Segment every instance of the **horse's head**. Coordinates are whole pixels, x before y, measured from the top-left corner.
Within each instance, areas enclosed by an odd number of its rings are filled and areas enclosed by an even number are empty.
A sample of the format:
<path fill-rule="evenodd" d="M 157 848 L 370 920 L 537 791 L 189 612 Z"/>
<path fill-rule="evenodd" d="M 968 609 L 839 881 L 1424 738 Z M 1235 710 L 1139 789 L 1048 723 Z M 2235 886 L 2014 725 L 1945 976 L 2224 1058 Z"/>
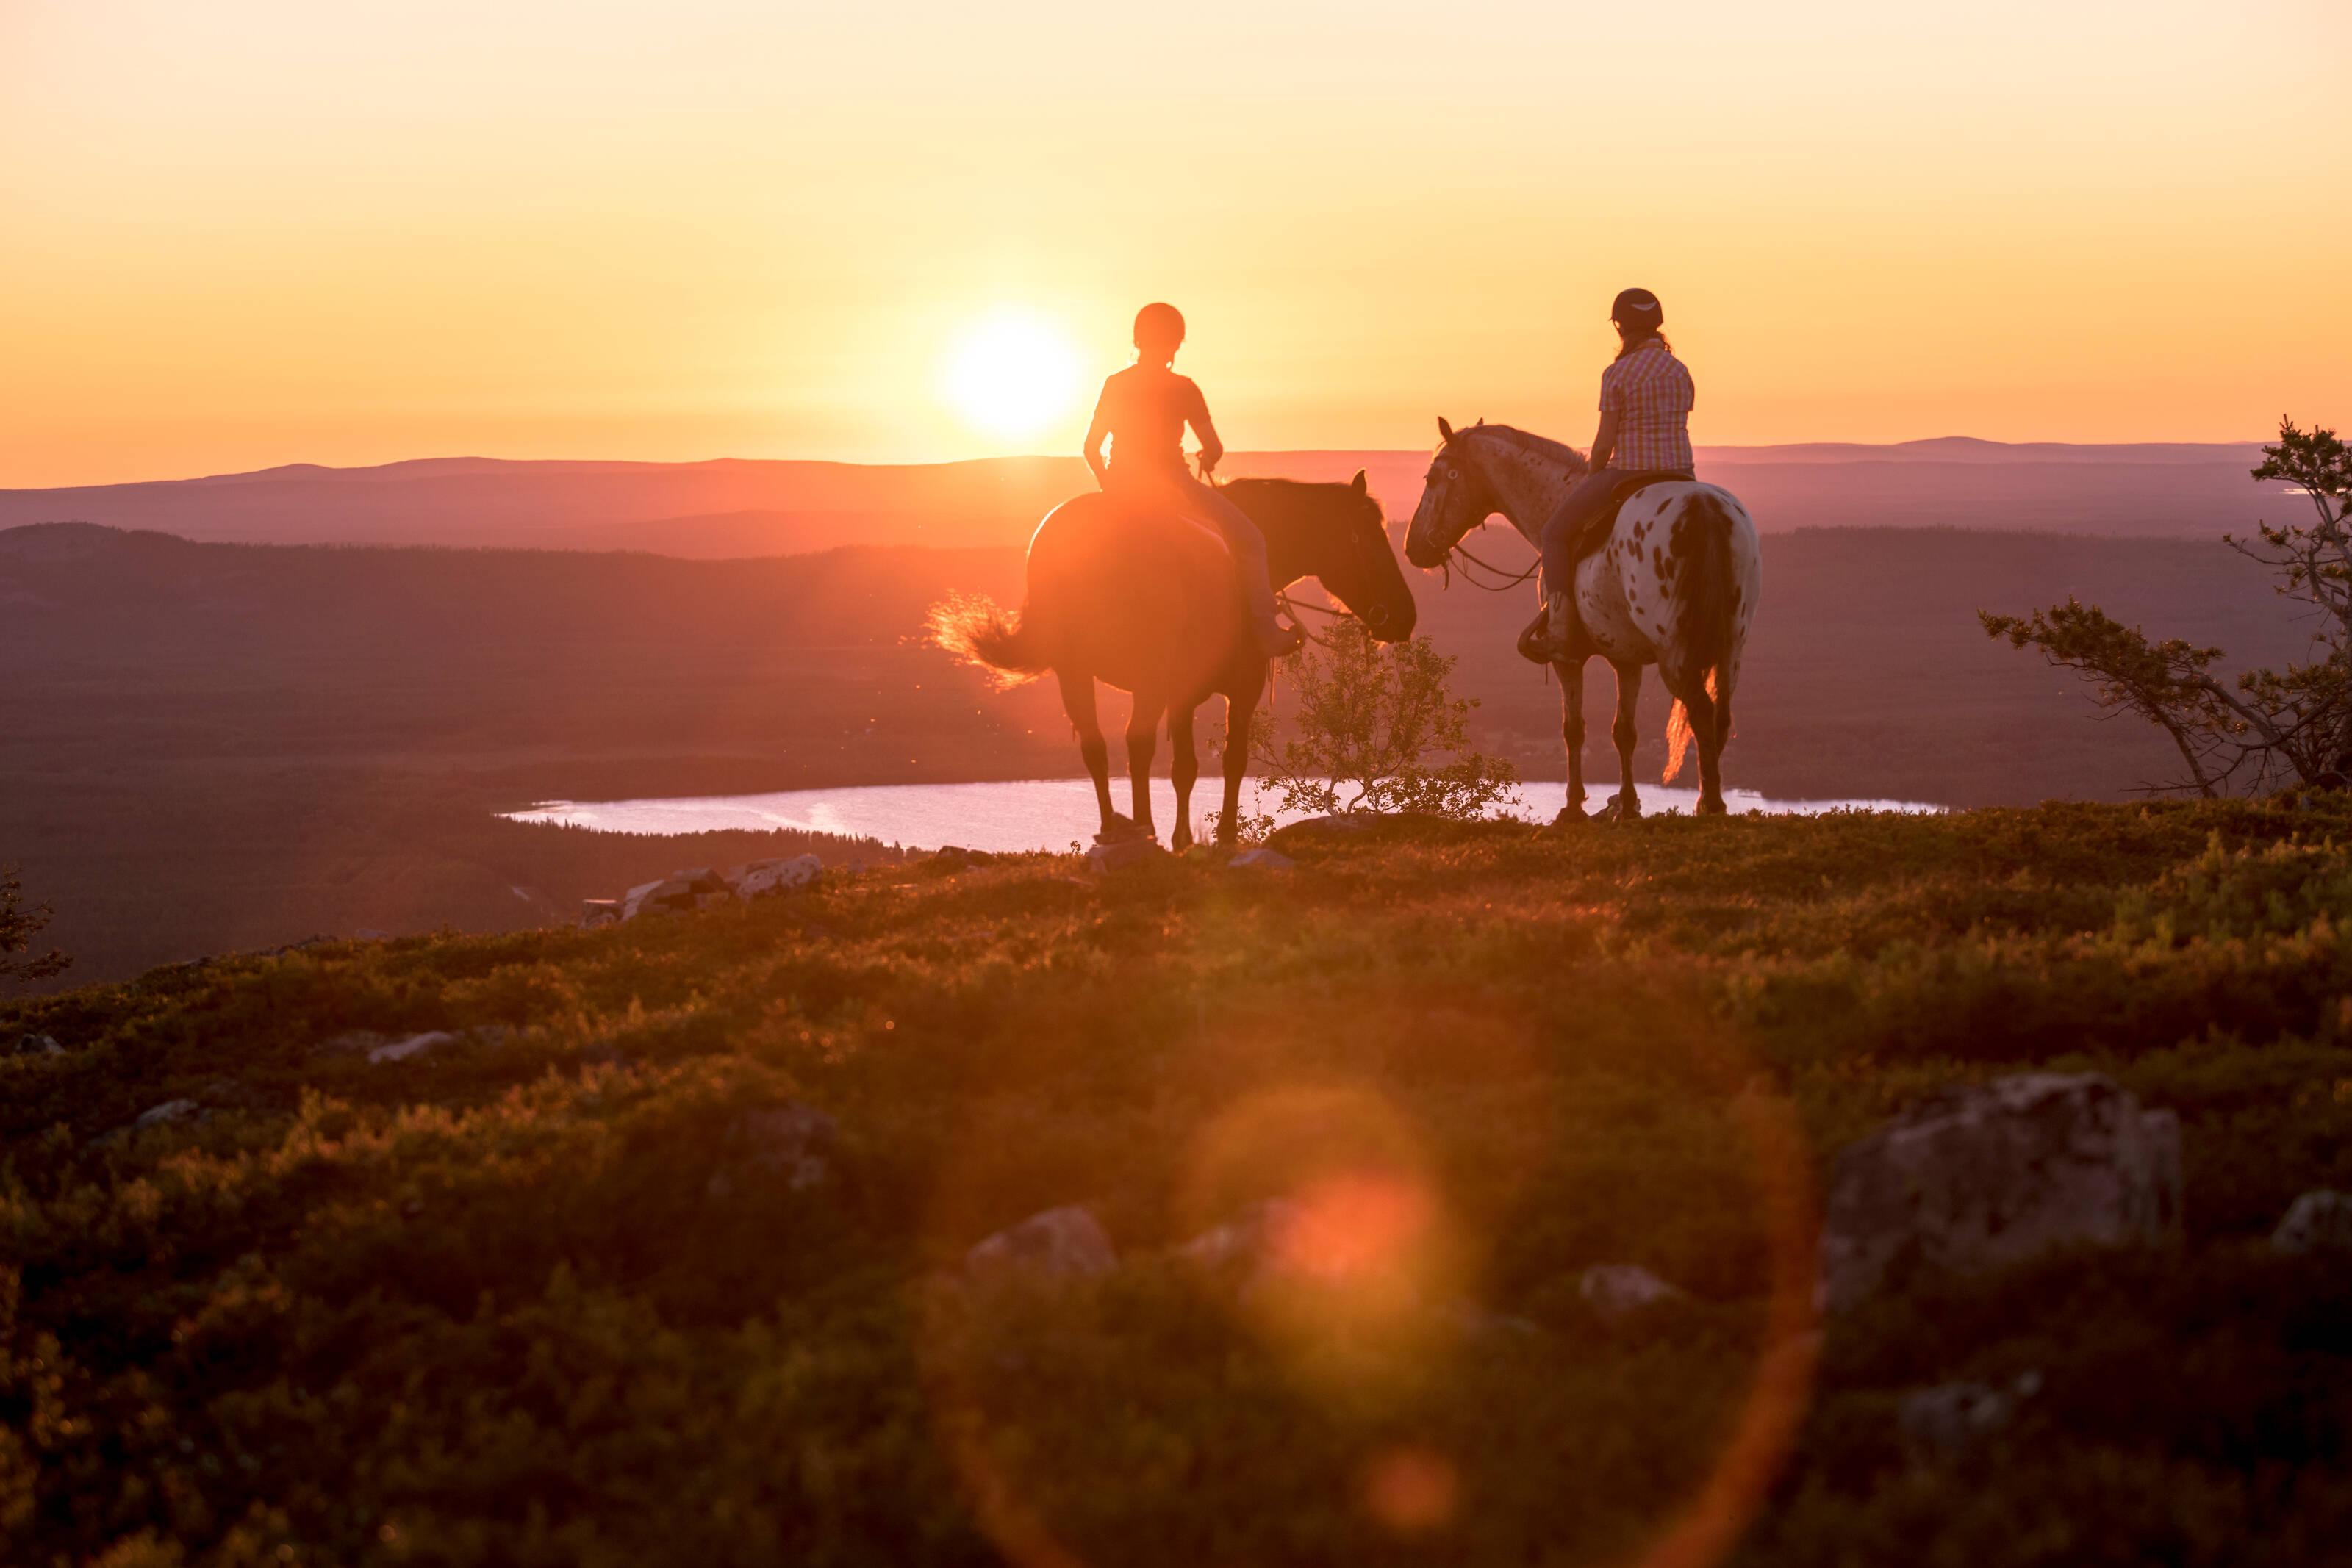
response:
<path fill-rule="evenodd" d="M 1406 556 L 1417 568 L 1438 568 L 1462 537 L 1498 509 L 1497 503 L 1476 463 L 1465 432 L 1457 434 L 1443 416 L 1438 422 L 1442 441 L 1425 477 L 1424 489 L 1407 534 Z"/>
<path fill-rule="evenodd" d="M 1234 480 L 1226 488 L 1266 533 L 1269 560 L 1277 583 L 1312 575 L 1381 642 L 1395 642 L 1411 636 L 1417 620 L 1416 605 L 1388 536 L 1382 508 L 1369 493 L 1366 475 L 1360 470 L 1349 484 L 1311 484 L 1276 480 Z"/>

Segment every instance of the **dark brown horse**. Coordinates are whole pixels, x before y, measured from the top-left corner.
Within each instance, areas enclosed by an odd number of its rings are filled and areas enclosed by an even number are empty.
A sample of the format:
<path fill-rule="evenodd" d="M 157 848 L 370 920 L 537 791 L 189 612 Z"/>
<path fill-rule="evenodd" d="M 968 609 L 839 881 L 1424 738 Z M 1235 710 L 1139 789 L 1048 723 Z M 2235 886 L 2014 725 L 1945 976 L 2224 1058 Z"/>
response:
<path fill-rule="evenodd" d="M 1255 708 L 1266 685 L 1269 664 L 1249 632 L 1229 554 L 1214 530 L 1155 507 L 1091 493 L 1060 506 L 1041 523 L 1029 546 L 1024 602 L 1012 618 L 983 601 L 940 606 L 931 615 L 940 644 L 1014 682 L 1053 671 L 1097 793 L 1104 838 L 1154 831 L 1148 780 L 1159 723 L 1168 718 L 1177 804 L 1173 847 L 1192 843 L 1190 796 L 1199 770 L 1192 731 L 1196 708 L 1213 694 L 1228 699 L 1221 843 L 1234 837 Z M 1276 590 L 1311 575 L 1383 642 L 1410 636 L 1417 612 L 1375 501 L 1360 471 L 1350 484 L 1311 484 L 1276 479 L 1239 479 L 1222 490 L 1265 535 L 1269 574 Z M 1109 789 L 1108 747 L 1097 716 L 1096 681 L 1132 692 L 1135 699 L 1127 734 L 1133 808 L 1132 821 L 1114 812 Z"/>

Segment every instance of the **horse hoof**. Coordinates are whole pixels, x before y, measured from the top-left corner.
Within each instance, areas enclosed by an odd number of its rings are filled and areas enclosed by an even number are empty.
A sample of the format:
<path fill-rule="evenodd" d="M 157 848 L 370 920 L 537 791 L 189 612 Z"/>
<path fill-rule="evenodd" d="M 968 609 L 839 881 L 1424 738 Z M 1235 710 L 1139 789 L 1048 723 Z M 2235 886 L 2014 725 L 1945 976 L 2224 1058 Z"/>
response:
<path fill-rule="evenodd" d="M 1094 839 L 1097 844 L 1112 844 L 1140 838 L 1156 838 L 1156 833 L 1148 823 L 1139 823 L 1125 816 L 1114 814 L 1109 822 Z"/>
<path fill-rule="evenodd" d="M 1700 816 L 1720 816 L 1727 814 L 1727 805 L 1719 799 L 1710 800 L 1703 799 L 1699 801 L 1695 809 L 1695 814 Z"/>
<path fill-rule="evenodd" d="M 1553 820 L 1552 827 L 1570 827 L 1582 824 L 1591 820 L 1580 804 L 1564 806 Z"/>

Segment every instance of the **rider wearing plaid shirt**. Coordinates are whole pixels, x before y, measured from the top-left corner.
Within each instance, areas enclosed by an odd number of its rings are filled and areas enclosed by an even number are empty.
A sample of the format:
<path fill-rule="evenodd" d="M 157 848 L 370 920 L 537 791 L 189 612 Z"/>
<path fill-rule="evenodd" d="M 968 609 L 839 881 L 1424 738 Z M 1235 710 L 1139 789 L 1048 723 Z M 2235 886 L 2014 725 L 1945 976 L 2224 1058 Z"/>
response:
<path fill-rule="evenodd" d="M 1600 402 L 1601 422 L 1590 455 L 1590 471 L 1570 492 L 1542 531 L 1543 580 L 1549 595 L 1571 584 L 1577 561 L 1604 540 L 1619 499 L 1649 482 L 1696 477 L 1686 420 L 1696 402 L 1693 378 L 1662 335 L 1663 309 L 1655 296 L 1643 289 L 1626 289 L 1614 301 L 1612 314 L 1622 344 L 1618 357 L 1603 372 Z M 1536 663 L 1550 663 L 1574 641 L 1574 628 L 1548 629 L 1548 614 L 1539 614 L 1519 639 L 1520 652 Z"/>

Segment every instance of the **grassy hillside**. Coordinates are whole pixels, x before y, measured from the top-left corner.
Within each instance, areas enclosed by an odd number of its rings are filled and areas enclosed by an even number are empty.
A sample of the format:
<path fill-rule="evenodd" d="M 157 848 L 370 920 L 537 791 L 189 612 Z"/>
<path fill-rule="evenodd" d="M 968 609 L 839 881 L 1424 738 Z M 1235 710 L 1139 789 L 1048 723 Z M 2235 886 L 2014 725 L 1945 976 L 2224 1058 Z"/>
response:
<path fill-rule="evenodd" d="M 1924 819 L 1663 821 L 1554 837 L 1511 826 L 1407 828 L 1295 845 L 1296 872 L 1259 875 L 1185 860 L 1093 882 L 1054 857 L 877 868 L 794 898 L 620 927 L 329 946 L 0 1006 L 0 1040 L 40 1030 L 68 1050 L 0 1061 L 0 1557 L 13 1563 L 1085 1563 L 1597 1562 L 1736 1525 L 1743 1564 L 2336 1563 L 2352 1509 L 2352 1261 L 2272 1256 L 2263 1238 L 2299 1191 L 2352 1184 L 2351 805 L 2070 806 Z M 2178 1251 L 2056 1257 L 2016 1274 L 1885 1296 L 1807 1338 L 1809 1201 L 1834 1150 L 1935 1085 L 2037 1065 L 2104 1070 L 2185 1124 L 2188 1235 Z M 1329 1199 L 1328 1290 L 1235 1292 L 1168 1250 L 1265 1196 Z M 1116 1273 L 1062 1290 L 968 1291 L 940 1281 L 975 1239 L 1041 1208 L 1088 1204 L 1122 1252 Z M 1906 1456 L 1894 1412 L 1907 1389 L 2035 1371 L 2043 1382 L 2012 1429 L 1948 1462 Z M 827 1112 L 842 1129 L 829 1179 L 795 1191 L 745 1115 L 791 1099 Z M 1578 1273 L 1604 1261 L 1645 1265 L 1690 1296 L 1612 1326 L 1583 1302 Z M 328 1044 L 345 1031 L 467 1030 L 444 1053 L 381 1065 Z M 176 1099 L 207 1113 L 122 1133 L 141 1112 Z"/>

